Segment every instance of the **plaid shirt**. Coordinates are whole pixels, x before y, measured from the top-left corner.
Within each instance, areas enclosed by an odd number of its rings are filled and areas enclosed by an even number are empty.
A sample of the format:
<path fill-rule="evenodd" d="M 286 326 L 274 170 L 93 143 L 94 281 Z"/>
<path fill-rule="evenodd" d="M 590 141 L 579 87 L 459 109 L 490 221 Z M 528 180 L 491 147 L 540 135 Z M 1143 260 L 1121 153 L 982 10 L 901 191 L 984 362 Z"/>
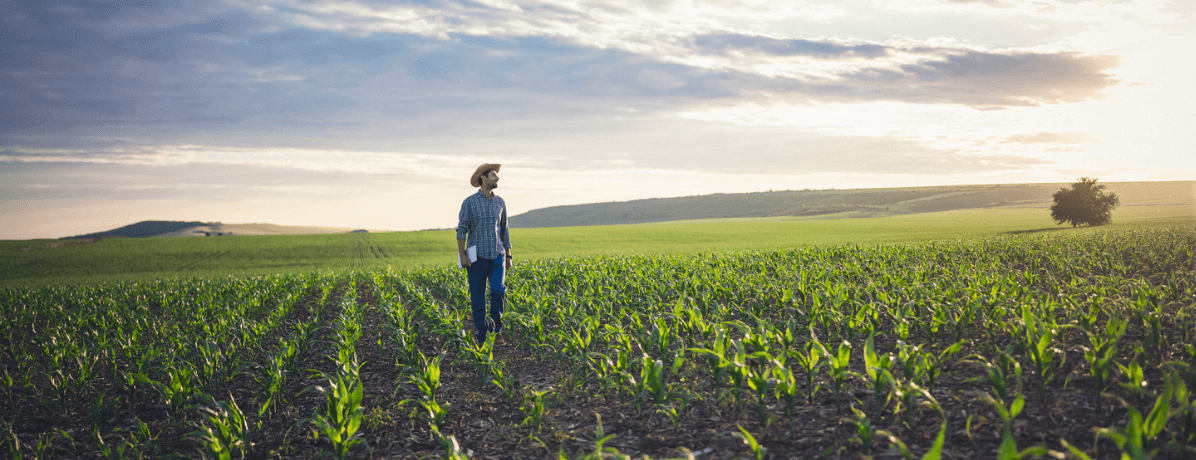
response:
<path fill-rule="evenodd" d="M 466 247 L 477 246 L 477 258 L 496 259 L 502 256 L 511 246 L 508 229 L 505 203 L 502 198 L 496 195 L 491 199 L 484 194 L 480 190 L 476 193 L 469 196 L 463 201 L 459 215 L 459 224 L 457 230 L 457 239 L 467 239 Z"/>

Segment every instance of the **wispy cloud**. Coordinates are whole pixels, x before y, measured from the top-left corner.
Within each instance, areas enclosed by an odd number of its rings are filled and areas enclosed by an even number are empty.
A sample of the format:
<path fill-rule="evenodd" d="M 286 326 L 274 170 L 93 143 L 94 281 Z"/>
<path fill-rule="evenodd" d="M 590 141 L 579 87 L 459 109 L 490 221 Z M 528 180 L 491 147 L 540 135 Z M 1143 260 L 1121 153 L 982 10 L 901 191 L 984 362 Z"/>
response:
<path fill-rule="evenodd" d="M 89 151 L 53 149 L 34 149 L 18 147 L 0 148 L 0 162 L 45 163 L 67 163 L 167 167 L 179 167 L 193 165 L 242 166 L 288 170 L 346 173 L 366 175 L 389 175 L 400 174 L 437 176 L 443 171 L 470 167 L 479 161 L 479 157 L 445 156 L 396 152 L 334 150 L 287 148 L 247 148 L 189 145 L 167 145 L 132 148 L 117 148 Z"/>
<path fill-rule="evenodd" d="M 873 58 L 883 57 L 891 51 L 891 47 L 877 44 L 843 44 L 830 40 L 815 40 L 775 38 L 766 36 L 724 32 L 697 36 L 693 40 L 695 45 L 699 50 L 712 53 L 731 54 L 761 53 L 776 56 L 805 56 L 823 58 L 841 58 L 845 56 L 859 56 Z"/>
<path fill-rule="evenodd" d="M 276 131 L 337 121 L 343 128 L 377 123 L 380 117 L 416 118 L 444 108 L 466 110 L 480 117 L 502 117 L 514 101 L 534 99 L 551 113 L 582 99 L 630 98 L 649 104 L 764 95 L 850 101 L 894 100 L 992 106 L 1060 103 L 1095 98 L 1118 81 L 1105 72 L 1119 64 L 1116 57 L 1076 53 L 997 50 L 907 40 L 873 42 L 856 40 L 788 38 L 733 29 L 701 13 L 716 8 L 730 16 L 764 7 L 753 3 L 696 6 L 685 2 L 600 4 L 475 2 L 390 3 L 281 1 L 262 4 L 221 3 L 180 8 L 131 3 L 134 7 L 90 7 L 50 8 L 41 3 L 21 2 L 4 18 L 13 28 L 12 39 L 0 45 L 9 60 L 0 81 L 9 90 L 0 94 L 6 110 L 0 117 L 0 134 L 19 132 L 56 132 L 77 127 L 164 125 L 168 129 L 222 129 L 226 127 Z M 782 16 L 802 17 L 808 7 L 782 11 Z"/>
<path fill-rule="evenodd" d="M 1040 133 L 1015 135 L 1009 137 L 1008 142 L 1028 144 L 1068 144 L 1091 143 L 1098 143 L 1109 136 L 1099 133 L 1063 132 L 1038 132 Z"/>

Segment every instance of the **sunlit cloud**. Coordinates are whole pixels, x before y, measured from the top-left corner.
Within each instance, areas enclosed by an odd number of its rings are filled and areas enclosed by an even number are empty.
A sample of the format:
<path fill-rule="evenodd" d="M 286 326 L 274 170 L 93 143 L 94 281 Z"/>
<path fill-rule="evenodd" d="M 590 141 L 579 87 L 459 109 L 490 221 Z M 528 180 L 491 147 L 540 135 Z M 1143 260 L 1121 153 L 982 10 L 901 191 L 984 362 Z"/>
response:
<path fill-rule="evenodd" d="M 294 148 L 244 148 L 190 145 L 168 145 L 162 146 L 111 149 L 95 151 L 14 148 L 0 148 L 0 162 L 53 163 L 72 163 L 141 166 L 177 167 L 197 164 L 253 167 L 375 175 L 404 174 L 438 176 L 443 170 L 465 168 L 478 163 L 480 158 L 391 152 L 304 149 Z"/>
<path fill-rule="evenodd" d="M 912 0 L 878 0 L 870 3 L 877 7 L 892 11 L 927 13 L 947 12 L 945 13 L 1047 19 L 1060 22 L 1108 23 L 1132 20 L 1152 25 L 1181 23 L 1187 20 L 1181 13 L 1169 9 L 1176 1 L 1170 0 L 1087 0 L 1075 1 L 1053 0 L 940 0 L 934 1 Z"/>
<path fill-rule="evenodd" d="M 1009 137 L 1008 142 L 1029 144 L 1036 143 L 1061 144 L 1095 143 L 1099 143 L 1108 136 L 1099 133 L 1053 132 L 1041 132 L 1032 134 L 1020 134 Z"/>

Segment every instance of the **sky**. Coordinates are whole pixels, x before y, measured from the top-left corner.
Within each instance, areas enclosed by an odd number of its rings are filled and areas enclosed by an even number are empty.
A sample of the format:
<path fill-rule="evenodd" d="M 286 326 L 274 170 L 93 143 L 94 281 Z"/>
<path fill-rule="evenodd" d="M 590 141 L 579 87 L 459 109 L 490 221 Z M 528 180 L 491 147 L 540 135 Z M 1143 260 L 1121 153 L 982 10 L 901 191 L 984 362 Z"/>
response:
<path fill-rule="evenodd" d="M 204 0 L 0 0 L 0 240 L 60 237 L 107 230 L 147 219 L 409 230 L 456 227 L 461 201 L 473 192 L 468 176 L 482 163 L 501 163 L 499 189 L 512 215 L 547 206 L 717 193 L 965 184 L 1068 182 L 1087 176 L 1106 181 L 1196 180 L 1196 92 L 1193 88 L 1196 2 L 1157 0 L 649 0 L 586 2 L 539 0 Z"/>

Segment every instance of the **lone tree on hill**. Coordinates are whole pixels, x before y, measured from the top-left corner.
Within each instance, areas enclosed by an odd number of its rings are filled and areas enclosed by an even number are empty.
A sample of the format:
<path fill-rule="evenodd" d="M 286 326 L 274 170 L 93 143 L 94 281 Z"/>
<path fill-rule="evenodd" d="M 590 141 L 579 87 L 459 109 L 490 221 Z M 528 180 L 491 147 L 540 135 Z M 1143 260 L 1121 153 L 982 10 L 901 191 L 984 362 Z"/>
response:
<path fill-rule="evenodd" d="M 1105 192 L 1105 184 L 1098 185 L 1095 178 L 1083 177 L 1071 185 L 1071 189 L 1063 188 L 1053 194 L 1054 203 L 1050 208 L 1052 217 L 1058 224 L 1069 223 L 1074 227 L 1082 225 L 1094 226 L 1106 224 L 1111 221 L 1111 212 L 1114 207 L 1120 204 L 1119 199 L 1115 193 Z"/>

